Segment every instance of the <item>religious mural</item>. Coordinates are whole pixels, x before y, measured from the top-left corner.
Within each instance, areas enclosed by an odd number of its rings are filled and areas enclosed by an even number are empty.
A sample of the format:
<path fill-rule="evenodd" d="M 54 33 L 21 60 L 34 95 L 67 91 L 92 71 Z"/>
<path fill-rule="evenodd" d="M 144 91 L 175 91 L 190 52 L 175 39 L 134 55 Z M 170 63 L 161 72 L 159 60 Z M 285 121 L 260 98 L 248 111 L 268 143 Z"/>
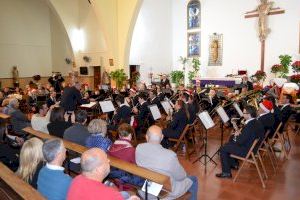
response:
<path fill-rule="evenodd" d="M 188 33 L 188 57 L 191 57 L 200 56 L 200 32 L 195 32 L 191 33 Z"/>
<path fill-rule="evenodd" d="M 223 49 L 223 34 L 217 34 L 215 33 L 209 37 L 209 61 L 208 65 L 211 66 L 220 66 L 222 65 Z"/>
<path fill-rule="evenodd" d="M 191 29 L 200 28 L 200 2 L 197 0 L 192 0 L 188 5 L 187 11 L 188 13 L 188 29 Z"/>

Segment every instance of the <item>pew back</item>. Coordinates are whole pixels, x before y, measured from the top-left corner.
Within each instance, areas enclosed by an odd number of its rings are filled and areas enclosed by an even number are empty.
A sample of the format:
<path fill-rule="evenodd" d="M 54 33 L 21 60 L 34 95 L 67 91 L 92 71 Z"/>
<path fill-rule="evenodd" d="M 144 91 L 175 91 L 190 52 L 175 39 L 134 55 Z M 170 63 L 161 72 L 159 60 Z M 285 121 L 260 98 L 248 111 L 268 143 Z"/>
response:
<path fill-rule="evenodd" d="M 151 181 L 161 184 L 165 190 L 170 191 L 171 191 L 171 189 L 170 178 L 167 176 L 147 169 L 128 162 L 122 160 L 111 156 L 108 156 L 108 157 L 110 161 L 110 165 L 114 167 L 130 173 L 138 176 Z M 70 150 L 78 153 L 81 154 L 88 149 L 88 148 L 69 141 L 63 139 L 64 144 L 66 148 Z M 23 130 L 28 133 L 39 138 L 44 139 L 56 138 L 57 137 L 38 131 L 34 130 L 30 127 L 27 127 L 23 129 Z"/>

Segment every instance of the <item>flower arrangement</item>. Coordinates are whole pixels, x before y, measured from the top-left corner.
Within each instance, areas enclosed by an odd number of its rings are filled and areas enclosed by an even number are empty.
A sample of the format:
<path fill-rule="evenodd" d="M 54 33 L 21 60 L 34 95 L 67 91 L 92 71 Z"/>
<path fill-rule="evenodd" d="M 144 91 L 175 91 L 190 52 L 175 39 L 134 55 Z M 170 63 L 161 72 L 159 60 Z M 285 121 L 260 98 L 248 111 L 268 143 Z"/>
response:
<path fill-rule="evenodd" d="M 283 66 L 279 64 L 276 64 L 272 66 L 271 69 L 271 73 L 277 74 L 278 72 L 282 71 Z"/>
<path fill-rule="evenodd" d="M 266 79 L 266 73 L 264 71 L 258 70 L 258 72 L 257 70 L 255 74 L 251 76 L 252 80 L 254 77 L 258 82 L 263 81 Z"/>
<path fill-rule="evenodd" d="M 292 64 L 292 69 L 295 70 L 293 71 L 297 73 L 300 72 L 300 61 L 296 61 Z"/>
<path fill-rule="evenodd" d="M 297 85 L 300 81 L 300 74 L 295 74 L 291 76 L 291 82 L 297 83 Z"/>

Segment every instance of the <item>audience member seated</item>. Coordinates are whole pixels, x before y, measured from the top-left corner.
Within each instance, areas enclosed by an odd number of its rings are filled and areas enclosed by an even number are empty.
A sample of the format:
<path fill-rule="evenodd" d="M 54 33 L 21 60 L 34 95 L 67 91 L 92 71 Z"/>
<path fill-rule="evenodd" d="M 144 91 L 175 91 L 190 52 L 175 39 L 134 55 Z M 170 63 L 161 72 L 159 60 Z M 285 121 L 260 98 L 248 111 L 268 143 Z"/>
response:
<path fill-rule="evenodd" d="M 37 187 L 38 185 L 38 190 L 43 196 L 49 200 L 60 200 L 65 199 L 70 185 L 72 180 L 72 178 L 64 173 L 64 169 L 62 166 L 64 161 L 66 157 L 66 150 L 63 143 L 61 139 L 49 139 L 44 143 L 42 148 L 44 157 L 47 163 L 40 171 L 38 176 Z"/>
<path fill-rule="evenodd" d="M 115 141 L 113 145 L 109 148 L 108 154 L 112 156 L 131 163 L 136 164 L 135 157 L 135 148 L 131 145 L 132 136 L 134 132 L 134 129 L 128 124 L 124 123 L 119 126 L 118 131 L 119 139 Z M 109 173 L 109 178 L 113 178 L 117 179 L 121 181 L 121 185 L 123 183 L 128 183 L 137 186 L 142 186 L 145 180 L 141 178 L 115 168 L 113 168 L 112 167 L 110 175 Z"/>
<path fill-rule="evenodd" d="M 162 133 L 163 131 L 164 138 L 162 142 L 163 147 L 168 148 L 172 145 L 168 142 L 168 138 L 179 138 L 184 129 L 188 122 L 187 112 L 184 106 L 185 106 L 183 101 L 181 100 L 177 100 L 174 107 L 175 111 L 175 112 L 173 115 L 172 119 L 167 128 L 163 129 Z M 167 120 L 170 120 L 170 118 L 168 115 Z"/>
<path fill-rule="evenodd" d="M 216 177 L 221 178 L 230 178 L 232 177 L 231 173 L 231 169 L 238 169 L 238 164 L 236 159 L 230 157 L 230 153 L 238 156 L 245 157 L 252 145 L 255 139 L 260 139 L 264 138 L 264 126 L 255 118 L 257 117 L 256 108 L 248 105 L 244 108 L 243 112 L 243 116 L 245 120 L 245 125 L 241 131 L 237 130 L 227 143 L 221 147 L 220 151 L 220 155 L 222 167 L 222 173 L 216 174 Z"/>
<path fill-rule="evenodd" d="M 21 150 L 20 154 L 19 167 L 16 173 L 20 178 L 31 185 L 36 189 L 37 189 L 37 183 L 38 175 L 40 171 L 44 164 L 44 158 L 42 150 L 43 143 L 40 139 L 36 138 L 31 138 L 24 143 Z"/>
<path fill-rule="evenodd" d="M 105 152 L 97 148 L 92 148 L 83 153 L 81 158 L 81 162 L 82 174 L 75 177 L 71 184 L 68 194 L 67 199 L 70 200 L 96 199 L 107 200 L 121 200 L 125 199 L 138 200 L 139 198 L 135 196 L 130 197 L 128 193 L 121 193 L 114 189 L 105 185 L 102 182 L 109 173 L 110 171 L 110 166 L 109 161 Z"/>
<path fill-rule="evenodd" d="M 63 137 L 65 139 L 70 141 L 81 145 L 84 146 L 87 139 L 90 135 L 90 134 L 86 126 L 85 125 L 87 121 L 87 112 L 83 110 L 77 110 L 75 114 L 75 122 L 72 126 L 65 130 Z"/>
<path fill-rule="evenodd" d="M 9 104 L 10 106 L 10 108 L 8 110 L 8 114 L 11 116 L 10 121 L 13 127 L 13 131 L 16 132 L 14 133 L 20 136 L 25 136 L 26 134 L 27 133 L 22 130 L 23 129 L 26 127 L 31 126 L 31 124 L 30 122 L 24 113 L 19 110 L 19 103 L 17 99 L 11 99 Z"/>
<path fill-rule="evenodd" d="M 31 121 L 31 125 L 34 130 L 40 131 L 45 133 L 49 133 L 48 130 L 47 126 L 50 122 L 50 114 L 51 112 L 48 108 L 47 103 L 36 106 L 36 110 L 34 115 L 32 115 Z M 48 109 L 49 111 L 48 113 Z"/>
<path fill-rule="evenodd" d="M 146 137 L 147 143 L 139 144 L 136 149 L 136 159 L 137 165 L 162 174 L 169 176 L 171 181 L 172 190 L 166 198 L 167 199 L 176 199 L 183 195 L 188 191 L 192 194 L 191 200 L 197 200 L 198 182 L 197 177 L 193 176 L 187 176 L 186 172 L 180 163 L 177 156 L 173 151 L 163 148 L 160 144 L 163 138 L 162 131 L 160 127 L 154 125 L 149 128 L 147 132 Z"/>
<path fill-rule="evenodd" d="M 9 103 L 11 99 L 7 98 L 5 98 L 2 102 L 1 107 L 2 105 L 2 113 L 7 114 L 8 114 L 9 111 L 11 107 L 9 104 Z"/>
<path fill-rule="evenodd" d="M 275 121 L 273 111 L 273 105 L 271 101 L 267 100 L 263 100 L 259 105 L 259 111 L 258 121 L 260 121 L 263 126 L 265 130 L 265 132 L 266 134 L 268 130 L 270 133 L 274 131 L 273 129 Z"/>
<path fill-rule="evenodd" d="M 86 145 L 88 148 L 97 147 L 101 149 L 106 152 L 107 152 L 112 143 L 110 139 L 106 137 L 107 131 L 107 124 L 104 120 L 98 119 L 94 119 L 89 123 L 88 127 L 88 131 L 89 131 L 91 135 L 87 138 L 85 147 Z"/>
<path fill-rule="evenodd" d="M 54 107 L 52 111 L 50 117 L 50 122 L 47 126 L 47 128 L 49 132 L 50 135 L 53 135 L 62 138 L 66 129 L 72 126 L 72 123 L 68 121 L 68 116 L 66 116 L 63 108 L 61 107 Z"/>

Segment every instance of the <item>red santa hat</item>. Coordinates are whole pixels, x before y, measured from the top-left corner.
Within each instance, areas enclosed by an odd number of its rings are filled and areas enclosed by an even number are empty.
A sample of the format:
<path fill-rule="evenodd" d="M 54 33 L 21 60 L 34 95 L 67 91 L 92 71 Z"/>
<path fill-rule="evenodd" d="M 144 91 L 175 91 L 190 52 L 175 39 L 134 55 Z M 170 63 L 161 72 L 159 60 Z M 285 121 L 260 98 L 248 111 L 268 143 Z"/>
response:
<path fill-rule="evenodd" d="M 269 112 L 273 110 L 273 103 L 271 101 L 267 100 L 262 100 L 264 101 L 259 104 L 259 105 L 261 109 L 268 113 Z"/>

